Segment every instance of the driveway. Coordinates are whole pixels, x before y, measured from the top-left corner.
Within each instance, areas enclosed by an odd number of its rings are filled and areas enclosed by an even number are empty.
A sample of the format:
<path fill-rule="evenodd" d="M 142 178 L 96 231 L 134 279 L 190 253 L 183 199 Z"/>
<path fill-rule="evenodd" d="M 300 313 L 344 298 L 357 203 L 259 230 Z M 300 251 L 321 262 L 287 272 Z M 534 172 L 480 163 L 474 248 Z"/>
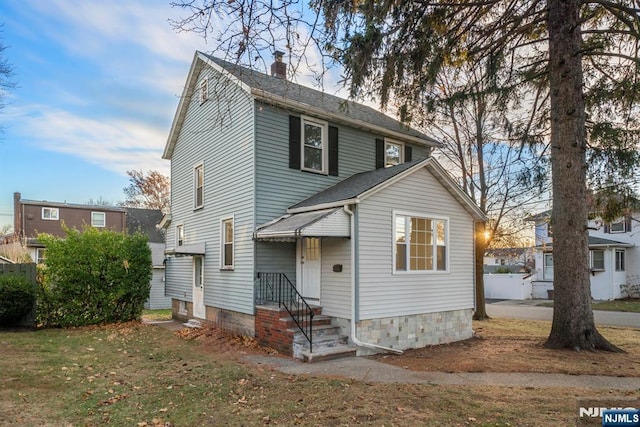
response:
<path fill-rule="evenodd" d="M 553 308 L 549 307 L 543 307 L 535 305 L 546 301 L 536 300 L 487 300 L 486 309 L 487 313 L 490 317 L 501 318 L 536 320 L 546 320 L 551 321 L 553 314 Z M 594 318 L 596 325 L 607 326 L 615 326 L 636 328 L 640 329 L 640 313 L 629 313 L 613 311 L 606 311 L 594 310 Z"/>

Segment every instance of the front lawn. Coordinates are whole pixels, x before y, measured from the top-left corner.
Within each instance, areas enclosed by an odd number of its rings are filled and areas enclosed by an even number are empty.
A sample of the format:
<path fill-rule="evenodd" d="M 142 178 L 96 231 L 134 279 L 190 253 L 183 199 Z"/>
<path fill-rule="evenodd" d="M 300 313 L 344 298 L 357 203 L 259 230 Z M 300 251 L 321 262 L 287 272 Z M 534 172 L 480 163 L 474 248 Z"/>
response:
<path fill-rule="evenodd" d="M 231 338 L 219 333 L 207 331 L 196 338 L 182 332 L 173 333 L 161 327 L 132 322 L 120 325 L 67 329 L 54 329 L 23 332 L 0 332 L 0 426 L 174 426 L 230 425 L 235 426 L 289 425 L 317 426 L 376 425 L 542 426 L 575 424 L 579 403 L 587 399 L 604 399 L 637 398 L 637 393 L 612 390 L 546 389 L 484 386 L 470 387 L 423 384 L 379 384 L 374 381 L 360 382 L 335 376 L 323 377 L 284 374 L 263 365 L 250 364 L 242 359 L 242 354 L 266 352 L 247 339 Z M 498 331 L 501 338 L 494 341 L 494 351 L 480 356 L 488 359 L 499 353 L 508 335 Z M 482 323 L 483 328 L 505 327 L 504 323 Z M 531 322 L 515 324 L 517 328 L 531 327 Z M 558 357 L 565 358 L 576 353 L 558 352 Z M 459 346 L 457 351 L 469 354 L 470 348 Z M 594 364 L 594 373 L 598 372 L 599 364 Z"/>

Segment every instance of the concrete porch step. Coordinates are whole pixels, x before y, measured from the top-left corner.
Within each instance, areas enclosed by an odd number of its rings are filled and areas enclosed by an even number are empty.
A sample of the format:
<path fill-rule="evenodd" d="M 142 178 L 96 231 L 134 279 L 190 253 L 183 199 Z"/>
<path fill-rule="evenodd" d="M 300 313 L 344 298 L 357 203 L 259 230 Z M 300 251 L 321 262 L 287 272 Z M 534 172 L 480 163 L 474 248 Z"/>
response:
<path fill-rule="evenodd" d="M 338 346 L 315 349 L 312 353 L 305 350 L 302 353 L 302 359 L 304 362 L 311 363 L 342 358 L 356 356 L 357 349 L 348 345 L 338 345 Z"/>
<path fill-rule="evenodd" d="M 184 326 L 190 328 L 202 328 L 203 325 L 201 321 L 197 319 L 190 319 L 185 323 L 183 323 Z"/>

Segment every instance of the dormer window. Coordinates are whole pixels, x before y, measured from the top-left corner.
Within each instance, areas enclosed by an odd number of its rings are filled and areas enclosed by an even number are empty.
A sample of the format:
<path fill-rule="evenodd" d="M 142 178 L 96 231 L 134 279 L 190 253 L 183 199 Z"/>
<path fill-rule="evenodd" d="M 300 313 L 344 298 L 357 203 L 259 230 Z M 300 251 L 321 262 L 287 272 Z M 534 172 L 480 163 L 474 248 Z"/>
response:
<path fill-rule="evenodd" d="M 199 93 L 200 104 L 203 104 L 208 98 L 208 78 L 207 80 L 206 78 L 201 81 L 200 86 L 200 95 Z"/>
<path fill-rule="evenodd" d="M 45 220 L 59 220 L 59 209 L 57 208 L 43 207 L 42 210 L 42 219 Z"/>

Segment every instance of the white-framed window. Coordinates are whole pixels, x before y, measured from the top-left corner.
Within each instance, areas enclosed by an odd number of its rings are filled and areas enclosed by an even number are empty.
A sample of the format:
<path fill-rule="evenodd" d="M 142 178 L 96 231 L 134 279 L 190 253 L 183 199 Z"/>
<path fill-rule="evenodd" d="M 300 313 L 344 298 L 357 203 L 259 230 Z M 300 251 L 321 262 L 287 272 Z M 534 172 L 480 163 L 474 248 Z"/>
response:
<path fill-rule="evenodd" d="M 177 225 L 176 226 L 176 232 L 175 236 L 176 240 L 175 244 L 177 248 L 184 245 L 184 226 L 181 224 Z"/>
<path fill-rule="evenodd" d="M 328 123 L 307 117 L 302 116 L 301 119 L 301 130 L 302 142 L 301 147 L 302 169 L 308 171 L 326 174 L 328 162 Z"/>
<path fill-rule="evenodd" d="M 106 227 L 106 213 L 104 212 L 91 212 L 91 226 L 95 227 L 99 227 L 101 228 Z"/>
<path fill-rule="evenodd" d="M 43 207 L 42 210 L 42 219 L 45 220 L 59 220 L 59 208 Z"/>
<path fill-rule="evenodd" d="M 193 256 L 194 276 L 194 286 L 196 287 L 203 288 L 204 284 L 204 260 L 202 256 Z"/>
<path fill-rule="evenodd" d="M 625 271 L 626 269 L 626 253 L 624 249 L 616 249 L 615 252 L 615 271 Z"/>
<path fill-rule="evenodd" d="M 199 96 L 200 104 L 202 104 L 208 100 L 209 96 L 208 83 L 208 79 L 206 78 L 200 82 L 200 91 Z"/>
<path fill-rule="evenodd" d="M 234 218 L 227 218 L 222 220 L 221 225 L 221 259 L 220 263 L 221 269 L 233 269 L 234 265 Z"/>
<path fill-rule="evenodd" d="M 194 209 L 201 209 L 204 205 L 204 167 L 202 162 L 194 166 Z"/>
<path fill-rule="evenodd" d="M 36 248 L 36 262 L 37 264 L 41 264 L 45 262 L 46 256 L 46 248 Z"/>
<path fill-rule="evenodd" d="M 623 218 L 619 221 L 613 222 L 610 223 L 610 233 L 624 233 L 627 231 L 626 228 L 626 222 Z"/>
<path fill-rule="evenodd" d="M 400 164 L 404 162 L 404 144 L 395 141 L 385 140 L 385 167 L 389 167 L 394 166 Z"/>
<path fill-rule="evenodd" d="M 421 215 L 398 213 L 394 213 L 394 272 L 423 271 L 447 271 L 448 267 L 448 220 L 444 218 L 434 218 L 427 215 Z"/>
<path fill-rule="evenodd" d="M 605 271 L 605 250 L 590 250 L 590 269 L 593 271 Z"/>
<path fill-rule="evenodd" d="M 179 300 L 178 309 L 178 313 L 182 315 L 186 315 L 188 313 L 187 306 L 187 302 L 182 300 Z"/>
<path fill-rule="evenodd" d="M 554 278 L 553 253 L 548 252 L 543 254 L 543 279 L 546 280 L 553 280 Z"/>

